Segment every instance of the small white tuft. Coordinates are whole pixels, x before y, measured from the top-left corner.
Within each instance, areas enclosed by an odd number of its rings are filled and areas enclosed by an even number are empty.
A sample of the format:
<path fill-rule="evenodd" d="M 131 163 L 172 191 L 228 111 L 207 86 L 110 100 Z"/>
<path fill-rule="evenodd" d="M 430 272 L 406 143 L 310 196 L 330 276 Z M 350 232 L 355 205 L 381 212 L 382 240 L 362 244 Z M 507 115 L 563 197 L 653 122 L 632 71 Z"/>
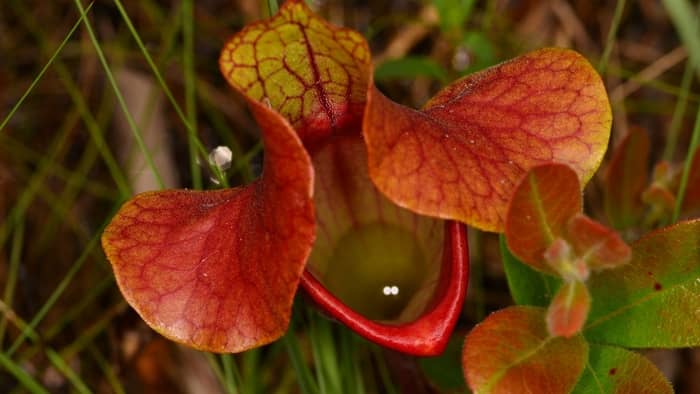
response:
<path fill-rule="evenodd" d="M 231 149 L 226 146 L 218 146 L 210 152 L 209 156 L 209 160 L 211 164 L 217 166 L 220 170 L 224 170 L 228 169 L 231 165 L 232 159 L 232 153 Z"/>

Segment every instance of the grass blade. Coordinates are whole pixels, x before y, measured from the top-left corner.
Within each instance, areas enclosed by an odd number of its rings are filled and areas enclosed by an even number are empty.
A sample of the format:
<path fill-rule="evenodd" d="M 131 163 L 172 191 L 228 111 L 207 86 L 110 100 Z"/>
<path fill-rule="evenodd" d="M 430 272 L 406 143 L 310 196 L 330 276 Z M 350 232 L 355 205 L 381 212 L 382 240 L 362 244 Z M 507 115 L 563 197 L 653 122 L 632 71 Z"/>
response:
<path fill-rule="evenodd" d="M 114 76 L 103 52 L 101 46 L 89 21 L 86 17 L 85 9 L 80 2 L 80 0 L 73 0 L 82 17 L 83 23 L 94 47 L 99 60 L 102 65 L 106 76 L 114 92 L 118 102 L 133 133 L 136 141 L 151 171 L 160 187 L 163 188 L 164 184 L 161 176 L 154 164 L 153 159 L 145 144 L 139 128 L 133 118 L 120 91 Z"/>
<path fill-rule="evenodd" d="M 39 82 L 61 52 L 83 20 L 86 14 L 83 14 L 71 29 L 40 71 L 22 96 L 15 104 L 7 115 L 0 124 L 0 132 L 4 128 Z M 89 11 L 93 3 L 90 3 L 86 8 L 86 13 Z"/>
<path fill-rule="evenodd" d="M 0 353 L 0 365 L 8 372 L 12 375 L 30 392 L 36 394 L 49 394 L 49 392 L 45 389 L 32 377 L 23 369 L 12 361 L 9 357 L 4 354 Z"/>

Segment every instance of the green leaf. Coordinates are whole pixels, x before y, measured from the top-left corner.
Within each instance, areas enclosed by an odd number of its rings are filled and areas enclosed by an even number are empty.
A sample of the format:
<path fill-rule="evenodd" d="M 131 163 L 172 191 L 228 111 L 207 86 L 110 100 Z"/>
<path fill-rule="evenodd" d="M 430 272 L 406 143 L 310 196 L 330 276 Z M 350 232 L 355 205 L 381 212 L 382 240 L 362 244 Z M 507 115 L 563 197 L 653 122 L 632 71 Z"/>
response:
<path fill-rule="evenodd" d="M 673 393 L 672 387 L 659 370 L 646 358 L 636 353 L 617 347 L 591 344 L 589 348 L 589 359 L 583 375 L 572 393 L 577 394 L 637 393 L 660 394 Z"/>
<path fill-rule="evenodd" d="M 588 322 L 584 334 L 591 341 L 636 348 L 657 347 L 675 348 L 700 345 L 700 219 L 673 225 L 646 235 L 632 245 L 632 262 L 618 269 L 603 271 L 591 276 L 588 285 L 593 300 Z"/>
<path fill-rule="evenodd" d="M 689 52 L 689 56 L 691 61 L 696 67 L 700 67 L 700 36 L 697 34 L 698 30 L 698 20 L 697 15 L 690 1 L 684 0 L 662 0 L 671 20 L 675 26 L 678 33 Z M 697 70 L 700 74 L 700 69 Z"/>
<path fill-rule="evenodd" d="M 500 249 L 509 289 L 514 301 L 520 305 L 529 305 L 547 307 L 555 293 L 561 285 L 561 280 L 553 276 L 536 271 L 520 261 L 511 253 L 506 244 L 505 236 L 500 234 Z"/>
<path fill-rule="evenodd" d="M 449 32 L 463 27 L 469 17 L 474 4 L 476 0 L 433 0 L 433 3 L 436 7 L 438 11 L 440 19 L 440 25 L 443 32 Z"/>
<path fill-rule="evenodd" d="M 462 46 L 468 49 L 471 56 L 470 62 L 467 68 L 461 71 L 464 74 L 469 74 L 486 68 L 495 65 L 497 61 L 493 44 L 484 33 L 477 31 L 465 33 L 462 40 Z"/>
<path fill-rule="evenodd" d="M 424 374 L 427 376 L 431 383 L 438 387 L 442 391 L 464 391 L 466 385 L 464 379 L 460 366 L 461 353 L 463 344 L 462 335 L 453 335 L 443 353 L 436 357 L 425 357 L 417 359 L 419 365 Z"/>
<path fill-rule="evenodd" d="M 419 76 L 423 76 L 435 79 L 443 83 L 449 82 L 448 72 L 442 66 L 428 57 L 420 56 L 408 56 L 398 59 L 387 60 L 376 67 L 373 78 L 377 81 L 382 81 L 398 79 L 412 79 Z"/>

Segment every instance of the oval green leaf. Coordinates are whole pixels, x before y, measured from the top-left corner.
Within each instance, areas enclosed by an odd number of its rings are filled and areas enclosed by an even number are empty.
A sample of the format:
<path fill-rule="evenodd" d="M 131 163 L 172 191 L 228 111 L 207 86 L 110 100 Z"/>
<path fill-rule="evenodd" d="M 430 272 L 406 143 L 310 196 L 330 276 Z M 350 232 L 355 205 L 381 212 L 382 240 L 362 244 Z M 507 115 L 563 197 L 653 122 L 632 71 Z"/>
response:
<path fill-rule="evenodd" d="M 621 393 L 648 394 L 673 394 L 672 386 L 658 369 L 646 358 L 636 353 L 622 348 L 602 345 L 590 344 L 589 359 L 584 373 L 572 393 L 577 394 L 598 394 Z"/>
<path fill-rule="evenodd" d="M 593 300 L 588 322 L 584 333 L 589 340 L 604 343 L 636 348 L 659 347 L 675 348 L 700 345 L 700 220 L 694 220 L 667 227 L 649 234 L 632 244 L 632 259 L 630 263 L 617 269 L 599 272 L 591 276 L 588 285 Z"/>

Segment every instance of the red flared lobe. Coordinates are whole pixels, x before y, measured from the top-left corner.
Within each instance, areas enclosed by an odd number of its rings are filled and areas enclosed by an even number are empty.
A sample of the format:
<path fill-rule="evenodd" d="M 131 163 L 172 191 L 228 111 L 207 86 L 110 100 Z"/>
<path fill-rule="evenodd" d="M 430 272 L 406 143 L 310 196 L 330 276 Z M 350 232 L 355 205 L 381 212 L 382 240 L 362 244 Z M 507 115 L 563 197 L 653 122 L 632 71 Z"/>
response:
<path fill-rule="evenodd" d="M 245 187 L 216 191 L 197 191 L 175 190 L 142 193 L 126 203 L 105 230 L 102 239 L 104 250 L 113 267 L 118 284 L 125 298 L 150 326 L 165 336 L 198 349 L 219 352 L 239 352 L 276 340 L 286 331 L 297 286 L 314 239 L 314 218 L 312 202 L 313 175 L 310 160 L 299 139 L 287 121 L 274 111 L 252 100 L 250 105 L 262 131 L 265 145 L 264 171 L 261 178 Z"/>
<path fill-rule="evenodd" d="M 221 71 L 231 85 L 247 97 L 259 101 L 268 101 L 270 105 L 288 119 L 307 146 L 328 136 L 332 131 L 359 130 L 363 113 L 370 70 L 370 57 L 367 43 L 360 34 L 352 30 L 333 26 L 312 12 L 302 0 L 287 0 L 272 19 L 251 24 L 231 38 L 222 51 L 220 62 Z"/>
<path fill-rule="evenodd" d="M 564 49 L 548 48 L 532 52 L 490 69 L 466 77 L 452 84 L 437 95 L 420 112 L 396 104 L 385 97 L 375 88 L 370 89 L 363 125 L 364 134 L 368 145 L 370 175 L 378 188 L 398 204 L 420 213 L 461 221 L 488 231 L 502 231 L 509 197 L 515 184 L 529 168 L 538 164 L 555 161 L 571 165 L 583 183 L 589 179 L 600 164 L 608 142 L 611 120 L 611 112 L 603 83 L 591 65 L 576 52 Z"/>

